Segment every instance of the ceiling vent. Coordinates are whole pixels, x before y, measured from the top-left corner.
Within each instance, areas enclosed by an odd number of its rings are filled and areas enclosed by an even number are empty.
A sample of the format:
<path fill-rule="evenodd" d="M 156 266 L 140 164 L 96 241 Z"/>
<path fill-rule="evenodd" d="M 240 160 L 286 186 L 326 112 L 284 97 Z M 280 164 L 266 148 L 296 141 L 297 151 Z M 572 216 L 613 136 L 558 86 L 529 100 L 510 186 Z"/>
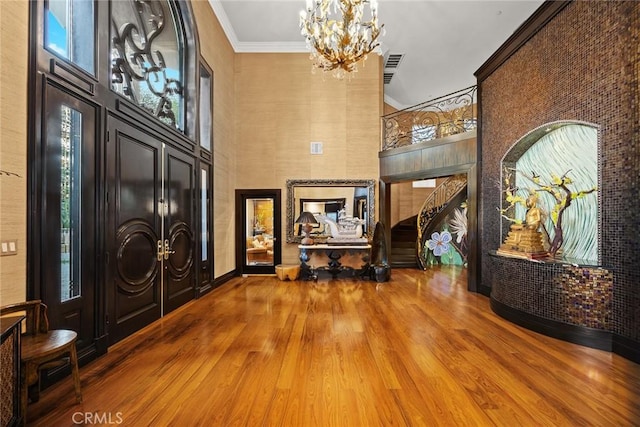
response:
<path fill-rule="evenodd" d="M 388 84 L 390 83 L 392 78 L 394 75 L 394 73 L 390 72 L 384 72 L 383 74 L 383 78 L 384 84 Z"/>
<path fill-rule="evenodd" d="M 392 69 L 398 68 L 399 65 L 404 56 L 404 54 L 389 54 L 389 56 L 388 56 L 385 64 L 385 68 L 394 68 Z"/>

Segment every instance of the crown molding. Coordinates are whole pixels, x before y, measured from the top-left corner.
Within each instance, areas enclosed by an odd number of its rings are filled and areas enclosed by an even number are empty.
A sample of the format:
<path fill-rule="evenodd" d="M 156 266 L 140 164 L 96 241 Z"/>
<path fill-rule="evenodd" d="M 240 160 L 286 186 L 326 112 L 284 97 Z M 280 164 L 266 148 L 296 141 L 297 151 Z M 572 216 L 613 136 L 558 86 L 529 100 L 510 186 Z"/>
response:
<path fill-rule="evenodd" d="M 208 0 L 210 5 L 235 53 L 308 53 L 309 51 L 305 42 L 240 42 L 233 28 L 220 0 Z"/>
<path fill-rule="evenodd" d="M 220 1 L 218 0 L 209 0 L 209 3 L 232 47 L 236 52 L 239 41 L 236 34 Z"/>
<path fill-rule="evenodd" d="M 234 49 L 238 53 L 309 53 L 309 50 L 304 42 L 238 42 Z"/>
<path fill-rule="evenodd" d="M 384 96 L 384 102 L 394 108 L 398 110 L 402 110 L 406 108 L 407 108 L 407 106 L 397 101 L 388 95 L 386 93 Z"/>

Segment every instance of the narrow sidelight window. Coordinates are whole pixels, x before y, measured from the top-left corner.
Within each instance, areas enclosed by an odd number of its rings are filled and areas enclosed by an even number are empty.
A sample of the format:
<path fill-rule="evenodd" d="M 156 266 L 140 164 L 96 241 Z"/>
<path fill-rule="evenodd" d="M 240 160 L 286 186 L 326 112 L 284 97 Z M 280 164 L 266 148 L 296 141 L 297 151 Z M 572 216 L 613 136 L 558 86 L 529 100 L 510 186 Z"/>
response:
<path fill-rule="evenodd" d="M 212 88 L 211 75 L 205 67 L 201 65 L 200 70 L 200 86 L 199 127 L 200 146 L 206 150 L 211 151 L 212 121 Z"/>
<path fill-rule="evenodd" d="M 82 251 L 80 235 L 81 217 L 81 190 L 82 186 L 80 168 L 81 163 L 82 131 L 82 113 L 62 104 L 61 109 L 60 138 L 60 249 L 59 255 L 60 259 L 60 293 L 62 302 L 72 299 L 81 295 L 81 262 L 80 262 Z"/>
<path fill-rule="evenodd" d="M 201 169 L 201 259 L 203 262 L 208 260 L 209 229 L 208 228 L 209 209 L 208 196 L 208 174 L 206 169 Z"/>

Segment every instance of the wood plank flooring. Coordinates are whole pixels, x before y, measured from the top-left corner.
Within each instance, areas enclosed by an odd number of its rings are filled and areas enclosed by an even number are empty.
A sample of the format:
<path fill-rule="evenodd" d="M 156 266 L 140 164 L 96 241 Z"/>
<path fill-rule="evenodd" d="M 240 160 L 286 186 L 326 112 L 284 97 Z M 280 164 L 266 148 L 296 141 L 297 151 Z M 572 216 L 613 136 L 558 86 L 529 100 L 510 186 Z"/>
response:
<path fill-rule="evenodd" d="M 40 426 L 69 426 L 84 420 L 88 424 L 135 426 L 611 426 L 640 425 L 640 365 L 608 352 L 587 348 L 546 337 L 514 325 L 492 313 L 487 297 L 466 291 L 465 271 L 453 266 L 428 271 L 393 269 L 391 282 L 379 283 L 341 279 L 312 282 L 283 282 L 271 277 L 236 278 L 110 348 L 108 354 L 81 368 L 84 403 L 76 404 L 70 379 L 64 380 L 43 391 L 39 402 L 28 405 L 28 424 Z"/>

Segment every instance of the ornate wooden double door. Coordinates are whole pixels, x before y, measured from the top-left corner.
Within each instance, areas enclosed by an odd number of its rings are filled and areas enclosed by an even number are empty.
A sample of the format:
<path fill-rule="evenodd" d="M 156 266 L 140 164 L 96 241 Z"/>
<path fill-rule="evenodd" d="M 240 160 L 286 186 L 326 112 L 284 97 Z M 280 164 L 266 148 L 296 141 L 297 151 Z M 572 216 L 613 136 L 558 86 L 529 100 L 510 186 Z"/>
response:
<path fill-rule="evenodd" d="M 109 346 L 213 288 L 213 153 L 212 148 L 213 72 L 200 57 L 191 2 L 168 0 L 121 0 L 115 1 L 33 0 L 29 8 L 30 43 L 29 56 L 29 127 L 27 193 L 27 298 L 43 300 L 49 307 L 50 327 L 78 331 L 77 349 L 81 363 L 105 352 Z"/>
<path fill-rule="evenodd" d="M 194 270 L 196 203 L 196 170 L 194 157 L 169 145 L 158 136 L 109 116 L 107 143 L 106 247 L 108 252 L 106 285 L 109 342 L 113 343 L 130 334 L 183 304 L 195 296 L 195 277 Z"/>

